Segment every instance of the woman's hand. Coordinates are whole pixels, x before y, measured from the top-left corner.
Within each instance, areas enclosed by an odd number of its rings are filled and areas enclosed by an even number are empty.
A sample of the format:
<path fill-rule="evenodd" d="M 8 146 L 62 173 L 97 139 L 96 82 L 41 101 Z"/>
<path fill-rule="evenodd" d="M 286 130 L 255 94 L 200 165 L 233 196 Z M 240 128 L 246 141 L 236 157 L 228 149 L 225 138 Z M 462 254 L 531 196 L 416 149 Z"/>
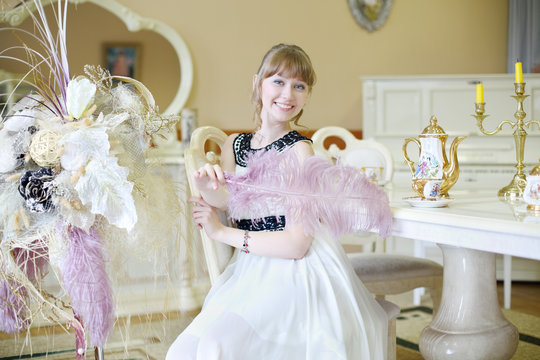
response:
<path fill-rule="evenodd" d="M 217 164 L 213 165 L 208 163 L 193 173 L 195 183 L 198 189 L 202 191 L 209 190 L 217 190 L 220 184 L 225 186 L 225 177 L 224 172 L 220 165 Z"/>
<path fill-rule="evenodd" d="M 220 221 L 216 212 L 216 209 L 209 204 L 203 199 L 199 197 L 191 197 L 188 201 L 188 203 L 192 203 L 192 213 L 193 219 L 197 226 L 205 230 L 207 234 L 210 238 L 215 238 L 216 233 L 225 227 Z"/>

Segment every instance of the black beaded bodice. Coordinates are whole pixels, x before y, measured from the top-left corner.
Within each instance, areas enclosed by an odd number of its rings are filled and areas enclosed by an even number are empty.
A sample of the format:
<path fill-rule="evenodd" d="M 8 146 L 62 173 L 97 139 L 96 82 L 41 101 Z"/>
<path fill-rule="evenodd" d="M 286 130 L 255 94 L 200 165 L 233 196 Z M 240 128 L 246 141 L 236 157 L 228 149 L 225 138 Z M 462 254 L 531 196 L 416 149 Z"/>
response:
<path fill-rule="evenodd" d="M 278 216 L 270 216 L 259 219 L 243 219 L 235 221 L 236 227 L 239 229 L 251 231 L 280 231 L 284 229 L 286 223 L 285 216 L 282 215 Z"/>
<path fill-rule="evenodd" d="M 235 161 L 238 166 L 245 167 L 247 166 L 246 159 L 247 161 L 248 156 L 254 154 L 259 151 L 267 151 L 271 149 L 275 149 L 281 151 L 293 145 L 299 141 L 310 141 L 312 140 L 293 130 L 274 142 L 262 148 L 254 149 L 251 146 L 251 141 L 254 133 L 242 133 L 237 136 L 233 142 L 233 146 Z M 285 227 L 286 221 L 285 216 L 281 215 L 269 216 L 258 219 L 242 219 L 235 221 L 237 228 L 250 231 L 282 231 Z"/>
<path fill-rule="evenodd" d="M 253 136 L 253 133 L 242 133 L 237 136 L 233 142 L 233 146 L 236 164 L 243 167 L 246 167 L 246 160 L 248 155 L 256 153 L 258 151 L 266 151 L 273 148 L 279 151 L 283 151 L 286 148 L 293 145 L 299 141 L 312 141 L 294 130 L 289 132 L 277 140 L 263 148 L 257 149 L 253 149 L 251 146 L 251 140 Z"/>

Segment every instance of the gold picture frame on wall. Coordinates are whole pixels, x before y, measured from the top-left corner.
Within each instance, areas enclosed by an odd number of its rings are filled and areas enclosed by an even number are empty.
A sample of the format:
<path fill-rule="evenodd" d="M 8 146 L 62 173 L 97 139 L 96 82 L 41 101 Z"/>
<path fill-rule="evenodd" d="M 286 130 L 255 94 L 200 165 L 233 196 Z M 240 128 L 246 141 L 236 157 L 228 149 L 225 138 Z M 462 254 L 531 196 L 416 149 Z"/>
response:
<path fill-rule="evenodd" d="M 103 43 L 103 66 L 114 76 L 124 76 L 140 80 L 140 63 L 142 47 L 140 43 Z"/>

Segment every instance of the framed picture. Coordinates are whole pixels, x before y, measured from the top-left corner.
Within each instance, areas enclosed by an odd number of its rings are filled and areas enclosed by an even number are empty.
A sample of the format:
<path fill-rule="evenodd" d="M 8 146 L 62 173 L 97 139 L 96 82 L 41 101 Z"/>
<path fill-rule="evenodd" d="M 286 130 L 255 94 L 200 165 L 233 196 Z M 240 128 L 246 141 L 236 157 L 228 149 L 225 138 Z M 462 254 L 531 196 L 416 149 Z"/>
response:
<path fill-rule="evenodd" d="M 141 45 L 137 43 L 105 43 L 103 46 L 104 60 L 105 66 L 113 76 L 124 76 L 136 79 L 141 75 L 139 74 L 141 51 Z"/>

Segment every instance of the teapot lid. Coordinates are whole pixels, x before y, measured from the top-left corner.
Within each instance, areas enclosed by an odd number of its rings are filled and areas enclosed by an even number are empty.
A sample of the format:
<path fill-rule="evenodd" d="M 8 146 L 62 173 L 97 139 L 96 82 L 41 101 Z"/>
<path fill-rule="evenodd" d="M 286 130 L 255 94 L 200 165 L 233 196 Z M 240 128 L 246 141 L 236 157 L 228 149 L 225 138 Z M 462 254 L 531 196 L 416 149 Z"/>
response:
<path fill-rule="evenodd" d="M 427 136 L 432 135 L 438 136 L 439 135 L 446 135 L 446 134 L 442 128 L 437 124 L 437 119 L 433 114 L 430 119 L 430 125 L 423 129 L 425 130 L 420 134 L 424 136 L 429 135 Z"/>
<path fill-rule="evenodd" d="M 530 175 L 535 176 L 539 176 L 540 174 L 540 164 L 537 165 L 531 170 Z M 539 161 L 540 163 L 540 158 Z"/>

